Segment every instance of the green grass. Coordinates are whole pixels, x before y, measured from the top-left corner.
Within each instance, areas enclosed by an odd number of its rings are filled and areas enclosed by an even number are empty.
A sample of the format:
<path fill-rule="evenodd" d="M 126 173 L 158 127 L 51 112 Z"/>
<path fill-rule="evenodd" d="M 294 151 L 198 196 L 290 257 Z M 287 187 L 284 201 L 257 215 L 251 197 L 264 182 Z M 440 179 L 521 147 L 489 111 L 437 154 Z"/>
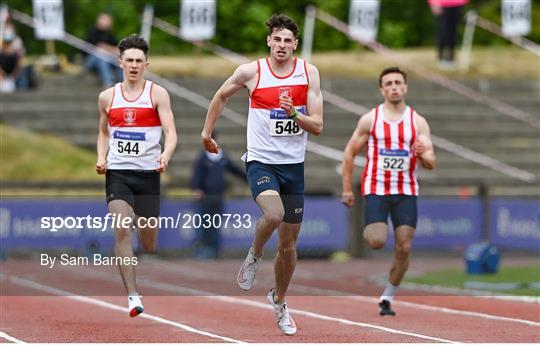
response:
<path fill-rule="evenodd" d="M 57 137 L 29 132 L 12 127 L 0 124 L 0 156 L 2 164 L 0 164 L 0 181 L 50 181 L 63 182 L 86 181 L 103 181 L 103 176 L 98 176 L 94 170 L 96 158 L 95 153 L 85 150 Z"/>
<path fill-rule="evenodd" d="M 497 292 L 503 294 L 519 295 L 536 296 L 540 296 L 540 289 L 532 289 L 525 286 L 529 283 L 540 282 L 540 266 L 536 265 L 530 266 L 503 267 L 495 274 L 467 275 L 463 269 L 446 269 L 427 273 L 421 276 L 408 279 L 407 282 L 430 285 L 435 285 L 449 287 L 465 288 L 465 282 L 504 283 L 520 283 L 521 287 L 511 290 L 504 290 L 482 289 L 483 290 Z"/>

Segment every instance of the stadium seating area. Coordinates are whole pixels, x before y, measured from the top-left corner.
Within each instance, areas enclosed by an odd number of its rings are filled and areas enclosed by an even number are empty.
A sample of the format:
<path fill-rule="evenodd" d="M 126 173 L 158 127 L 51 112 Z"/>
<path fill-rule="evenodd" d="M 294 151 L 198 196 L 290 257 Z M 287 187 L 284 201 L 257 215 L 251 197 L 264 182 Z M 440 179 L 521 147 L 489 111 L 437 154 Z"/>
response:
<path fill-rule="evenodd" d="M 417 111 L 428 119 L 434 134 L 510 165 L 527 171 L 539 177 L 539 129 L 509 117 L 427 81 L 411 79 L 409 83 L 409 94 L 408 101 Z M 57 75 L 45 75 L 39 90 L 32 92 L 22 92 L 3 97 L 0 118 L 4 123 L 34 131 L 51 133 L 65 138 L 90 150 L 94 150 L 98 124 L 97 97 L 100 90 L 94 80 L 77 76 Z M 421 172 L 425 194 L 456 194 L 461 185 L 477 186 L 481 183 L 500 187 L 494 193 L 505 194 L 538 195 L 537 185 L 527 185 L 503 174 L 438 148 L 437 152 L 439 164 L 434 172 Z M 192 163 L 200 148 L 200 134 L 207 110 L 171 94 L 179 137 L 179 147 L 171 165 L 172 185 L 182 187 L 188 186 Z M 537 81 L 472 81 L 466 83 L 471 87 L 539 118 L 540 100 L 538 96 L 540 87 Z M 339 162 L 308 152 L 306 159 L 306 190 L 313 193 L 339 193 L 341 189 L 341 178 L 337 171 Z M 343 149 L 359 117 L 326 102 L 325 107 L 325 132 L 319 137 L 310 136 L 310 140 L 339 150 Z M 370 109 L 382 100 L 375 80 L 355 80 L 331 79 L 323 77 L 323 88 Z M 221 134 L 220 143 L 232 157 L 240 157 L 245 150 L 246 137 L 244 128 L 222 116 L 217 126 Z M 222 80 L 183 78 L 174 80 L 181 85 L 210 99 Z M 247 92 L 241 92 L 230 100 L 228 107 L 242 114 L 247 112 Z M 355 176 L 360 176 L 361 169 L 356 168 Z M 236 188 L 246 188 L 237 184 Z"/>

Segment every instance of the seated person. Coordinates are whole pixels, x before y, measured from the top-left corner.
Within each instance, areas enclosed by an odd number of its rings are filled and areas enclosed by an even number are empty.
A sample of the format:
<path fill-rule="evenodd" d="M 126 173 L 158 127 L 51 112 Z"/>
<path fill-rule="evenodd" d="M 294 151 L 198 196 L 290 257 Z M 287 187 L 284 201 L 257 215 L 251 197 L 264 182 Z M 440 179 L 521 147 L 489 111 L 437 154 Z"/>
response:
<path fill-rule="evenodd" d="M 95 27 L 90 30 L 86 39 L 90 43 L 96 46 L 100 49 L 116 56 L 118 55 L 117 40 L 111 31 L 112 25 L 112 17 L 106 13 L 100 13 L 97 18 Z M 91 54 L 87 54 L 85 62 L 85 68 L 92 71 L 97 71 L 101 81 L 101 83 L 104 88 L 112 86 L 118 81 L 122 81 L 122 70 L 116 65 L 110 63 L 97 56 Z"/>
<path fill-rule="evenodd" d="M 13 31 L 5 29 L 0 50 L 0 92 L 5 93 L 15 92 L 16 86 L 15 82 L 21 71 L 21 59 L 14 47 L 13 42 L 14 44 L 15 35 Z"/>

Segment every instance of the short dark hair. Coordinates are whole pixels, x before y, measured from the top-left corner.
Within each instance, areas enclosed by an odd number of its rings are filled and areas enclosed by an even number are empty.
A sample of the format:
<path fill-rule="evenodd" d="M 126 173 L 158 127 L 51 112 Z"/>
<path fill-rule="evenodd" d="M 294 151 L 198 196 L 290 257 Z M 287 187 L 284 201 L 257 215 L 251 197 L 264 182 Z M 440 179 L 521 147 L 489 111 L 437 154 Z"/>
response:
<path fill-rule="evenodd" d="M 379 87 L 382 87 L 382 78 L 386 75 L 392 73 L 398 73 L 402 75 L 406 85 L 407 83 L 407 76 L 406 72 L 402 70 L 398 67 L 387 67 L 389 68 L 385 68 L 381 73 L 379 77 Z"/>
<path fill-rule="evenodd" d="M 145 55 L 147 58 L 149 49 L 148 43 L 145 41 L 146 40 L 137 34 L 131 34 L 120 41 L 118 45 L 118 48 L 120 52 L 120 56 L 122 56 L 125 50 L 132 49 L 138 49 L 142 51 Z"/>
<path fill-rule="evenodd" d="M 268 28 L 268 34 L 270 37 L 276 28 L 279 31 L 283 29 L 287 29 L 291 31 L 296 39 L 298 37 L 299 29 L 297 23 L 291 18 L 285 15 L 281 14 L 273 14 L 266 23 L 266 25 Z"/>

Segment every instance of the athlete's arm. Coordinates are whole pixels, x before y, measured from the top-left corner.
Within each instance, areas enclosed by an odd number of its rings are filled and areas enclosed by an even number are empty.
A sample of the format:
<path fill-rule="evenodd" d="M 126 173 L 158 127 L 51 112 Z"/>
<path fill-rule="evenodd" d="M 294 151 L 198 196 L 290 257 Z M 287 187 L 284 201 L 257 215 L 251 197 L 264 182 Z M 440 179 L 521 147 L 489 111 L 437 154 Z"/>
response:
<path fill-rule="evenodd" d="M 307 95 L 307 112 L 308 116 L 298 113 L 297 117 L 294 120 L 298 123 L 299 127 L 312 134 L 319 135 L 323 132 L 323 99 L 320 87 L 320 78 L 319 73 L 316 67 L 310 64 L 306 64 L 307 69 L 306 73 L 309 73 L 309 83 Z M 292 113 L 287 112 L 290 117 L 294 113 L 294 108 L 291 103 Z"/>
<path fill-rule="evenodd" d="M 164 145 L 164 149 L 158 160 L 159 166 L 157 170 L 159 172 L 164 172 L 168 169 L 168 164 L 177 146 L 177 134 L 175 126 L 174 117 L 171 108 L 170 98 L 168 92 L 161 86 L 154 84 L 152 91 L 153 93 L 152 98 L 157 110 L 165 137 Z"/>
<path fill-rule="evenodd" d="M 419 161 L 423 168 L 430 170 L 434 169 L 436 165 L 436 158 L 431 138 L 430 132 L 430 128 L 427 122 L 423 116 L 417 115 L 417 131 L 418 135 L 413 144 L 412 150 L 414 155 L 418 157 Z"/>
<path fill-rule="evenodd" d="M 360 152 L 367 142 L 369 137 L 371 126 L 373 119 L 373 112 L 368 113 L 363 115 L 358 122 L 357 126 L 346 147 L 344 152 L 342 168 L 342 197 L 341 202 L 348 207 L 354 206 L 354 196 L 352 190 L 352 176 L 354 165 L 354 160 L 356 156 Z"/>
<path fill-rule="evenodd" d="M 103 174 L 106 172 L 107 160 L 107 156 L 109 145 L 108 117 L 107 113 L 107 109 L 109 106 L 112 98 L 113 88 L 110 88 L 100 93 L 98 100 L 98 105 L 100 117 L 99 122 L 99 129 L 97 141 L 97 153 L 96 172 L 99 174 Z"/>
<path fill-rule="evenodd" d="M 218 153 L 218 145 L 211 137 L 211 135 L 217 120 L 224 108 L 229 98 L 239 90 L 249 81 L 257 76 L 258 70 L 256 61 L 250 63 L 241 65 L 236 69 L 232 76 L 227 79 L 217 91 L 212 100 L 207 113 L 203 130 L 201 134 L 202 144 L 207 152 Z"/>

